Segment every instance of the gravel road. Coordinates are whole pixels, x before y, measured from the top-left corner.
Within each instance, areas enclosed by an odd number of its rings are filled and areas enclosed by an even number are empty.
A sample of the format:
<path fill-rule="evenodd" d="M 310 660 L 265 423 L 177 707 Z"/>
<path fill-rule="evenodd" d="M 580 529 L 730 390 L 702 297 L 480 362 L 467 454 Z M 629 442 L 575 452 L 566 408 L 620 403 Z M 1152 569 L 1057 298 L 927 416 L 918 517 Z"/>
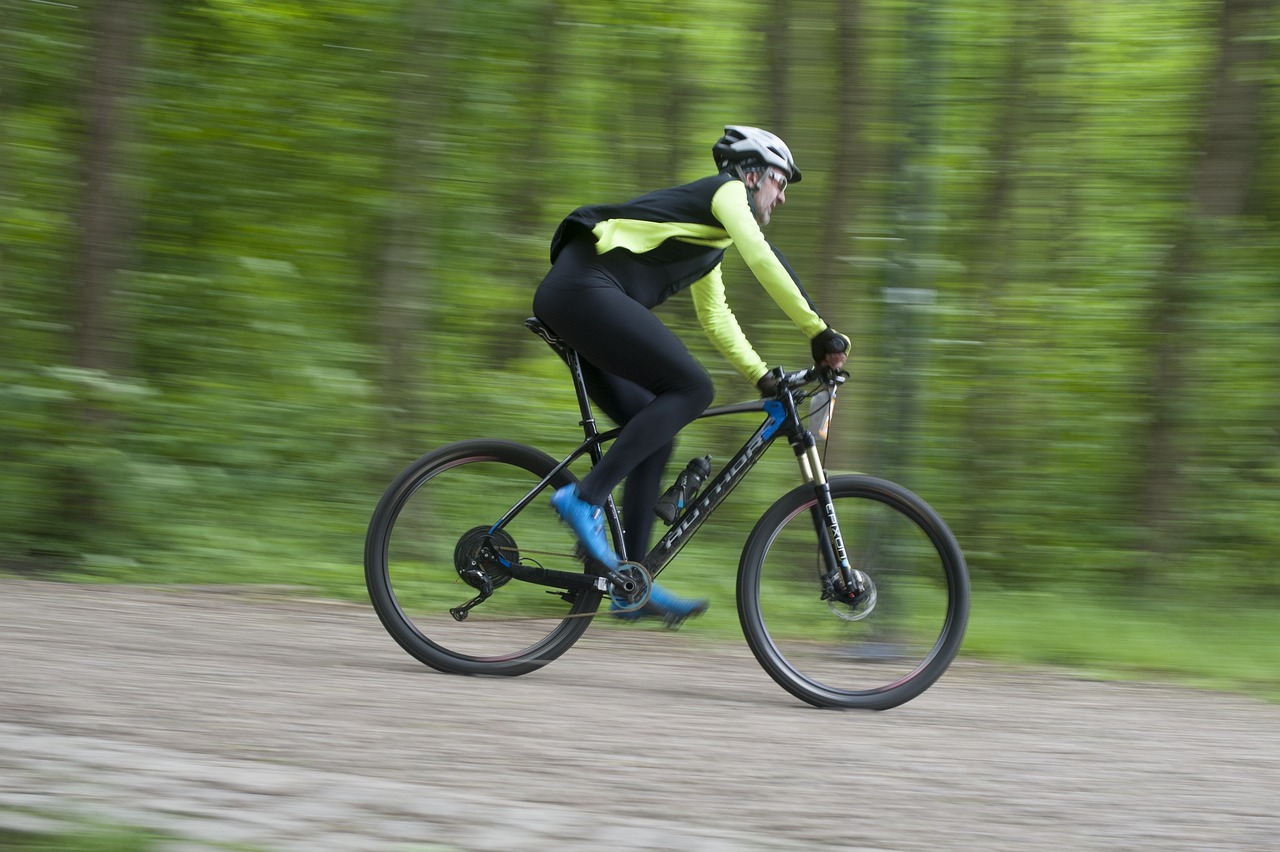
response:
<path fill-rule="evenodd" d="M 712 645 L 692 623 L 678 633 L 599 624 L 559 662 L 516 680 L 438 675 L 410 658 L 387 636 L 368 607 L 214 589 L 146 589 L 2 581 L 0 602 L 0 829 L 34 829 L 61 819 L 94 819 L 153 828 L 175 837 L 171 850 L 209 850 L 236 843 L 263 850 L 781 850 L 1276 849 L 1280 832 L 1280 706 L 1168 686 L 1093 682 L 1059 674 L 1018 672 L 961 660 L 935 687 L 908 705 L 882 714 L 813 710 L 769 681 L 743 645 Z"/>

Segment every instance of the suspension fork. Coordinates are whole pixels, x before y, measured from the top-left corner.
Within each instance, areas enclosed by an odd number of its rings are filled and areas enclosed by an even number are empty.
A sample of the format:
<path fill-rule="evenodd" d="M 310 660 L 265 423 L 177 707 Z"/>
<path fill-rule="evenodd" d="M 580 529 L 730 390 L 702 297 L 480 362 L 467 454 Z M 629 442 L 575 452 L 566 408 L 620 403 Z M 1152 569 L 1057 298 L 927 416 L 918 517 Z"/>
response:
<path fill-rule="evenodd" d="M 828 480 L 814 435 L 806 430 L 793 443 L 802 476 L 806 482 L 813 486 L 817 501 L 810 510 L 825 570 L 821 575 L 822 599 L 847 598 L 861 594 L 862 589 L 847 554 Z"/>

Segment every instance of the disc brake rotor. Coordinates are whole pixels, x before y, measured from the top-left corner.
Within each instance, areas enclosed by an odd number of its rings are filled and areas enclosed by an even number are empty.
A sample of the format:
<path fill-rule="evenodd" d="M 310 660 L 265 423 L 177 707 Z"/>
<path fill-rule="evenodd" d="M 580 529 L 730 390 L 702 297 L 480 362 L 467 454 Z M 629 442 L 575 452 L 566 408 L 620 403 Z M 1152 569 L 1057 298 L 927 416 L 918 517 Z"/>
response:
<path fill-rule="evenodd" d="M 829 599 L 828 604 L 833 613 L 842 620 L 849 621 L 858 621 L 868 617 L 875 608 L 877 601 L 877 593 L 876 586 L 870 575 L 858 569 L 853 569 L 859 584 L 866 590 L 850 602 Z"/>

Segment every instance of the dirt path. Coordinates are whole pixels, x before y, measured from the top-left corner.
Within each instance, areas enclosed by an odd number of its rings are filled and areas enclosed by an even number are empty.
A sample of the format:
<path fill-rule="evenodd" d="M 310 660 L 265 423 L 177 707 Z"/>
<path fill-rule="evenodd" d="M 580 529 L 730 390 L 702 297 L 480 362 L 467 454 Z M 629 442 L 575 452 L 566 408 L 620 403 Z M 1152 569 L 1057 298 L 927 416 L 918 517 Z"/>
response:
<path fill-rule="evenodd" d="M 795 701 L 764 675 L 744 647 L 707 647 L 693 625 L 678 634 L 594 627 L 568 655 L 537 674 L 511 680 L 435 675 L 395 647 L 366 606 L 283 600 L 213 591 L 97 588 L 10 581 L 0 585 L 0 828 L 38 822 L 38 815 L 71 814 L 158 828 L 184 839 L 175 849 L 208 849 L 217 843 L 242 843 L 268 850 L 458 849 L 462 850 L 1085 849 L 1274 849 L 1280 829 L 1280 706 L 1175 688 L 1099 683 L 959 663 L 937 686 L 909 705 L 883 714 L 822 712 Z"/>

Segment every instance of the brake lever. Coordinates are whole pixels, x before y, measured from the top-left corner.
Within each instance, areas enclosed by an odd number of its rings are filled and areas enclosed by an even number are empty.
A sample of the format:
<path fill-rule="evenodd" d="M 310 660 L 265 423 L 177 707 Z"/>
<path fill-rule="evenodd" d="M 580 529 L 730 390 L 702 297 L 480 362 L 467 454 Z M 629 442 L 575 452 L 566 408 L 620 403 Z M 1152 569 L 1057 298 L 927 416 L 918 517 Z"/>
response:
<path fill-rule="evenodd" d="M 833 388 L 846 382 L 850 375 L 846 370 L 832 368 L 825 365 L 816 365 L 817 377 L 821 384 L 829 388 Z"/>

